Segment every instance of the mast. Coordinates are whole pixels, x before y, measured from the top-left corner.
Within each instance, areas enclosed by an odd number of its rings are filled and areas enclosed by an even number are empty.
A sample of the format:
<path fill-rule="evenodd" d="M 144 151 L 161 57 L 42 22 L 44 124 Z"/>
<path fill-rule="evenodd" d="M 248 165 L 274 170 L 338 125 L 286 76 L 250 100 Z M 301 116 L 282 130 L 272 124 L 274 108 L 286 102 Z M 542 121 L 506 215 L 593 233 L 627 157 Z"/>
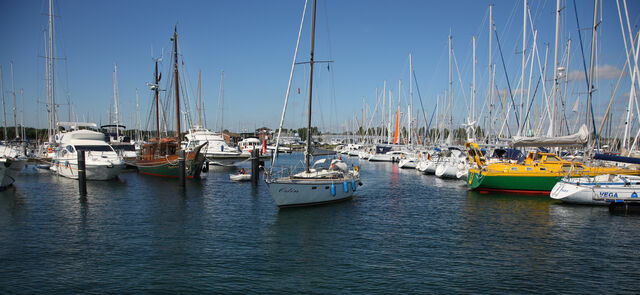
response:
<path fill-rule="evenodd" d="M 412 143 L 411 142 L 411 130 L 412 116 L 413 96 L 413 86 L 412 88 L 413 83 L 413 79 L 412 75 L 413 71 L 412 64 L 412 56 L 410 52 L 409 57 L 409 62 L 410 74 L 409 78 L 410 82 L 410 105 L 408 109 L 409 115 L 408 114 L 408 119 L 409 123 L 408 124 L 409 128 L 408 133 L 408 142 Z"/>
<path fill-rule="evenodd" d="M 0 90 L 2 94 L 2 99 L 3 115 L 3 122 L 4 136 L 4 140 L 7 140 L 7 136 L 6 119 L 5 99 L 4 93 L 4 89 L 2 73 L 2 69 L 0 66 Z"/>
<path fill-rule="evenodd" d="M 223 125 L 224 127 L 223 121 L 224 123 L 224 69 L 221 74 L 221 78 L 220 95 L 220 101 L 221 99 L 220 108 L 221 119 L 220 126 L 220 131 L 223 132 L 224 130 Z"/>
<path fill-rule="evenodd" d="M 308 108 L 308 113 L 307 136 L 307 143 L 305 154 L 306 169 L 306 173 L 310 173 L 310 167 L 311 145 L 311 114 L 312 109 L 313 77 L 314 55 L 315 34 L 316 12 L 316 0 L 314 0 L 313 3 L 312 26 L 312 32 L 310 52 L 310 63 L 309 89 Z"/>
<path fill-rule="evenodd" d="M 555 38 L 554 61 L 553 66 L 554 64 L 554 83 L 553 87 L 552 108 L 552 115 L 550 128 L 551 134 L 550 134 L 553 138 L 556 134 L 556 128 L 555 124 L 556 118 L 556 104 L 557 104 L 556 100 L 558 85 L 558 50 L 559 36 L 560 16 L 561 6 L 560 0 L 556 0 L 556 17 Z"/>
<path fill-rule="evenodd" d="M 49 33 L 48 44 L 48 51 L 49 55 L 48 60 L 48 70 L 47 70 L 49 77 L 48 81 L 49 85 L 48 89 L 49 91 L 49 101 L 50 105 L 49 112 L 49 142 L 53 142 L 53 137 L 55 133 L 54 128 L 55 128 L 56 116 L 55 92 L 54 73 L 54 47 L 53 43 L 54 35 L 54 23 L 53 19 L 54 15 L 53 6 L 53 0 L 49 0 L 49 25 L 48 29 Z"/>
<path fill-rule="evenodd" d="M 155 65 L 154 80 L 155 82 L 153 90 L 154 90 L 154 94 L 156 109 L 155 111 L 156 115 L 156 142 L 158 145 L 159 149 L 160 133 L 159 112 L 159 85 L 160 77 L 158 71 L 158 59 L 155 59 Z"/>
<path fill-rule="evenodd" d="M 175 85 L 176 107 L 176 120 L 177 144 L 179 149 L 181 145 L 180 130 L 181 132 L 180 123 L 180 105 L 179 92 L 180 94 L 179 85 L 179 72 L 178 63 L 177 42 L 178 42 L 177 25 L 174 29 L 174 35 L 172 39 L 174 46 L 174 71 Z"/>
<path fill-rule="evenodd" d="M 13 110 L 14 112 L 14 124 L 15 132 L 14 134 L 16 139 L 19 138 L 18 128 L 17 119 L 17 103 L 15 89 L 14 73 L 13 66 L 13 61 L 10 62 L 11 66 L 12 86 L 12 91 L 14 106 Z"/>
<path fill-rule="evenodd" d="M 492 35 L 493 25 L 493 5 L 490 5 L 489 8 L 490 15 L 489 28 L 489 84 L 489 128 L 488 133 L 489 142 L 491 137 L 493 122 L 492 114 L 493 108 L 493 82 L 494 74 L 492 59 L 492 39 L 493 33 Z"/>
<path fill-rule="evenodd" d="M 386 86 L 386 79 L 383 84 L 383 105 L 381 110 L 382 116 L 382 138 L 386 137 L 385 136 L 386 126 Z"/>
<path fill-rule="evenodd" d="M 525 75 L 526 43 L 527 21 L 527 0 L 524 0 L 523 11 L 524 14 L 523 19 L 523 23 L 522 46 L 522 54 L 521 75 L 521 89 L 524 89 L 525 85 Z M 518 113 L 523 114 L 524 110 L 524 91 L 521 91 L 520 112 Z M 518 126 L 518 130 L 517 134 L 518 136 L 521 134 L 522 128 L 525 125 L 523 121 L 522 126 Z"/>
<path fill-rule="evenodd" d="M 201 107 L 202 103 L 201 96 L 201 71 L 199 71 L 198 82 L 198 100 L 199 98 L 198 106 L 198 126 L 200 126 L 202 125 L 201 120 Z"/>
<path fill-rule="evenodd" d="M 449 34 L 449 110 L 450 114 L 449 123 L 449 130 L 451 134 L 453 131 L 453 122 L 452 116 L 453 118 L 453 100 L 452 79 L 452 36 L 453 35 Z"/>
<path fill-rule="evenodd" d="M 597 32 L 598 12 L 599 0 L 595 0 L 593 22 L 592 33 L 591 56 L 590 55 L 589 85 L 588 98 L 586 115 L 586 124 L 588 127 L 590 123 L 594 123 L 592 125 L 595 133 L 595 123 L 592 117 L 592 94 L 594 91 L 595 86 L 593 80 L 594 82 L 595 56 L 596 44 Z M 594 134 L 596 142 L 597 140 L 597 135 L 598 134 Z M 590 136 L 589 139 L 590 142 Z"/>
<path fill-rule="evenodd" d="M 473 60 L 472 63 L 473 63 L 472 68 L 473 66 L 472 75 L 472 84 L 471 103 L 471 115 L 470 117 L 471 123 L 475 121 L 475 112 L 476 90 L 476 36 L 473 36 L 472 41 Z"/>
<path fill-rule="evenodd" d="M 117 96 L 118 96 L 117 75 L 117 66 L 118 65 L 114 64 L 113 85 L 114 109 L 115 111 L 114 114 L 115 118 L 114 118 L 113 122 L 116 126 L 116 138 L 118 141 L 119 137 L 119 133 L 118 106 L 118 100 Z"/>

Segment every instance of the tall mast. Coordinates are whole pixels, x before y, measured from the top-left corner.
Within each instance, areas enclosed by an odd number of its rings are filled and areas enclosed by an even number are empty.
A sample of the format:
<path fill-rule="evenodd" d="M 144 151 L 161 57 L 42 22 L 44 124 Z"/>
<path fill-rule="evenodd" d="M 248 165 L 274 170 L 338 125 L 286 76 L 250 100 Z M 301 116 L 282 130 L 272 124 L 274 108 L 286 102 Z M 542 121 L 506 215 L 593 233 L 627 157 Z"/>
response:
<path fill-rule="evenodd" d="M 450 126 L 449 125 L 450 130 L 449 130 L 451 134 L 453 131 L 453 118 L 452 120 L 453 114 L 453 100 L 452 79 L 452 36 L 450 33 L 449 38 L 449 108 L 450 116 L 449 120 Z"/>
<path fill-rule="evenodd" d="M 307 144 L 305 154 L 306 169 L 306 173 L 310 173 L 310 167 L 311 145 L 311 114 L 312 109 L 313 77 L 314 55 L 315 34 L 316 12 L 316 0 L 314 0 L 313 3 L 312 26 L 312 32 L 310 52 L 310 63 L 309 89 L 308 108 L 308 113 L 307 136 Z"/>
<path fill-rule="evenodd" d="M 221 74 L 220 91 L 220 112 L 221 118 L 220 127 L 220 131 L 223 132 L 224 128 L 223 129 L 224 123 L 224 69 Z"/>
<path fill-rule="evenodd" d="M 198 82 L 198 100 L 199 98 L 198 107 L 198 126 L 202 126 L 201 119 L 201 108 L 202 104 L 201 97 L 201 71 L 199 71 Z"/>
<path fill-rule="evenodd" d="M 14 134 L 16 139 L 19 138 L 18 128 L 17 119 L 17 103 L 15 90 L 14 75 L 13 65 L 13 61 L 10 62 L 11 66 L 12 86 L 12 91 L 14 106 L 13 110 L 14 112 L 14 124 L 15 132 Z"/>
<path fill-rule="evenodd" d="M 489 128 L 488 133 L 489 141 L 491 136 L 492 130 L 493 120 L 492 116 L 493 104 L 493 76 L 494 78 L 493 71 L 492 54 L 493 18 L 493 7 L 491 4 L 489 7 L 490 16 L 489 27 L 489 86 Z"/>
<path fill-rule="evenodd" d="M 472 83 L 471 104 L 471 115 L 470 117 L 471 123 L 475 121 L 475 114 L 476 92 L 476 36 L 473 36 L 472 40 L 473 46 L 473 60 Z"/>
<path fill-rule="evenodd" d="M 552 137 L 556 135 L 556 107 L 557 103 L 556 100 L 558 85 L 558 54 L 559 36 L 560 16 L 561 6 L 560 0 L 556 0 L 556 18 L 555 37 L 554 60 L 554 82 L 553 86 L 552 109 L 552 115 L 550 129 Z"/>
<path fill-rule="evenodd" d="M 524 16 L 523 17 L 523 23 L 522 46 L 522 54 L 521 75 L 521 89 L 524 89 L 525 85 L 525 67 L 526 49 L 527 15 L 527 0 L 524 0 L 523 11 Z M 521 91 L 520 114 L 522 115 L 524 111 L 524 91 Z M 520 135 L 522 130 L 521 130 L 524 125 L 524 122 L 522 122 L 522 126 L 518 126 L 518 130 L 517 134 Z"/>
<path fill-rule="evenodd" d="M 4 136 L 4 140 L 7 140 L 7 136 L 6 119 L 5 99 L 4 93 L 4 89 L 2 73 L 2 69 L 0 66 L 0 90 L 2 94 L 2 99 L 3 115 L 3 122 Z"/>
<path fill-rule="evenodd" d="M 119 139 L 119 131 L 118 124 L 119 126 L 118 111 L 118 96 L 117 75 L 117 66 L 118 65 L 114 64 L 113 84 L 113 88 L 114 108 L 114 117 L 115 117 L 112 123 L 116 125 L 116 139 Z"/>
<path fill-rule="evenodd" d="M 382 138 L 386 137 L 385 136 L 386 124 L 386 82 L 386 79 L 383 84 L 383 105 L 381 110 L 382 116 Z"/>
<path fill-rule="evenodd" d="M 54 73 L 54 47 L 53 43 L 54 35 L 54 23 L 53 19 L 54 15 L 53 6 L 53 0 L 49 0 L 49 26 L 48 51 L 49 55 L 48 60 L 48 69 L 47 71 L 49 76 L 48 83 L 50 109 L 49 118 L 49 141 L 52 142 L 55 131 L 52 129 L 55 128 L 56 116 L 55 92 Z"/>
<path fill-rule="evenodd" d="M 413 79 L 412 72 L 413 74 L 412 61 L 412 56 L 410 52 L 409 57 L 409 62 L 410 74 L 409 78 L 410 82 L 410 101 L 411 99 L 410 105 L 408 110 L 409 114 L 408 118 L 409 122 L 409 130 L 408 141 L 411 142 L 411 126 L 412 116 L 413 96 L 413 86 L 412 88 L 413 83 Z"/>
<path fill-rule="evenodd" d="M 172 39 L 174 43 L 174 71 L 175 85 L 176 107 L 176 120 L 177 144 L 179 149 L 181 145 L 180 130 L 181 132 L 180 121 L 180 105 L 179 92 L 180 94 L 179 85 L 179 73 L 178 64 L 177 41 L 178 43 L 177 27 L 174 27 L 174 35 Z"/>
<path fill-rule="evenodd" d="M 155 83 L 153 87 L 154 87 L 154 94 L 156 109 L 155 111 L 156 115 L 156 144 L 157 142 L 159 148 L 160 134 L 159 112 L 159 85 L 160 77 L 158 71 L 158 59 L 155 59 L 155 64 L 154 79 Z"/>
<path fill-rule="evenodd" d="M 592 40 L 591 49 L 589 77 L 589 87 L 587 107 L 586 115 L 586 124 L 588 127 L 591 122 L 595 132 L 595 122 L 593 122 L 592 114 L 592 93 L 594 92 L 595 84 L 594 86 L 595 52 L 596 48 L 597 28 L 597 24 L 599 0 L 595 0 L 594 12 L 592 32 Z M 593 134 L 596 136 L 596 142 L 597 140 L 597 134 Z"/>

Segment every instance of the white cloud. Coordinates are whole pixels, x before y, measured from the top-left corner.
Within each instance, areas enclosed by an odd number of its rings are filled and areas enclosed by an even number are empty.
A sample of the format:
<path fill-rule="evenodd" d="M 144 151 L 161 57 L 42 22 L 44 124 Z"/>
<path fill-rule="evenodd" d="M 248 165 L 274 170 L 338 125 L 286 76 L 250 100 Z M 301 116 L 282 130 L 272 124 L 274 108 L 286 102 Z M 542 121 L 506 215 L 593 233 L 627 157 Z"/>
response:
<path fill-rule="evenodd" d="M 617 67 L 610 65 L 606 64 L 601 66 L 597 66 L 595 70 L 595 78 L 599 80 L 609 80 L 616 79 L 619 77 L 621 70 Z M 584 71 L 580 70 L 573 70 L 568 75 L 569 80 L 573 81 L 578 80 L 584 80 L 585 76 Z"/>

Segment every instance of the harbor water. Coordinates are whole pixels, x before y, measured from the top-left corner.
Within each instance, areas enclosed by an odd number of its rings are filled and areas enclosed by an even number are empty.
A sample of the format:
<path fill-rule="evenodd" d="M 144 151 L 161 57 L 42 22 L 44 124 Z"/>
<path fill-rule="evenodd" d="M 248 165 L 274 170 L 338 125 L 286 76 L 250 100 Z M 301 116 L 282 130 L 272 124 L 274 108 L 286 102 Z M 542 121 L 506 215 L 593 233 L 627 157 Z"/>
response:
<path fill-rule="evenodd" d="M 587 294 L 637 294 L 639 289 L 640 259 L 637 254 L 640 226 L 640 216 L 611 214 L 606 207 L 573 206 L 559 203 L 547 197 L 506 194 L 483 194 L 466 190 L 464 181 L 445 180 L 398 168 L 396 164 L 359 162 L 363 185 L 359 187 L 355 199 L 325 206 L 278 210 L 263 181 L 254 189 L 249 182 L 236 183 L 229 180 L 231 170 L 212 169 L 201 180 L 188 180 L 186 190 L 179 189 L 178 180 L 141 175 L 134 172 L 122 173 L 116 181 L 87 182 L 87 198 L 79 197 L 77 181 L 26 168 L 12 187 L 0 193 L 0 294 L 27 293 L 53 294 L 84 293 L 335 293 L 469 293 L 492 294 L 538 293 Z M 300 153 L 281 157 L 291 162 L 301 158 Z"/>

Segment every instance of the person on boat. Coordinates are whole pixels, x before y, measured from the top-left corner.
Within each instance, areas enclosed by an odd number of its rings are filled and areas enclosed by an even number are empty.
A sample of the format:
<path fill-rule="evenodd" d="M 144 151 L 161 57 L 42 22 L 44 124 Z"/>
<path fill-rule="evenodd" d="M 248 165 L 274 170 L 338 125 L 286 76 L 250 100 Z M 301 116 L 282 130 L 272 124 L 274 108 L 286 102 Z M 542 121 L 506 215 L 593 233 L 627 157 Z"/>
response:
<path fill-rule="evenodd" d="M 246 174 L 246 172 L 244 168 L 241 168 L 239 172 L 241 174 Z"/>

